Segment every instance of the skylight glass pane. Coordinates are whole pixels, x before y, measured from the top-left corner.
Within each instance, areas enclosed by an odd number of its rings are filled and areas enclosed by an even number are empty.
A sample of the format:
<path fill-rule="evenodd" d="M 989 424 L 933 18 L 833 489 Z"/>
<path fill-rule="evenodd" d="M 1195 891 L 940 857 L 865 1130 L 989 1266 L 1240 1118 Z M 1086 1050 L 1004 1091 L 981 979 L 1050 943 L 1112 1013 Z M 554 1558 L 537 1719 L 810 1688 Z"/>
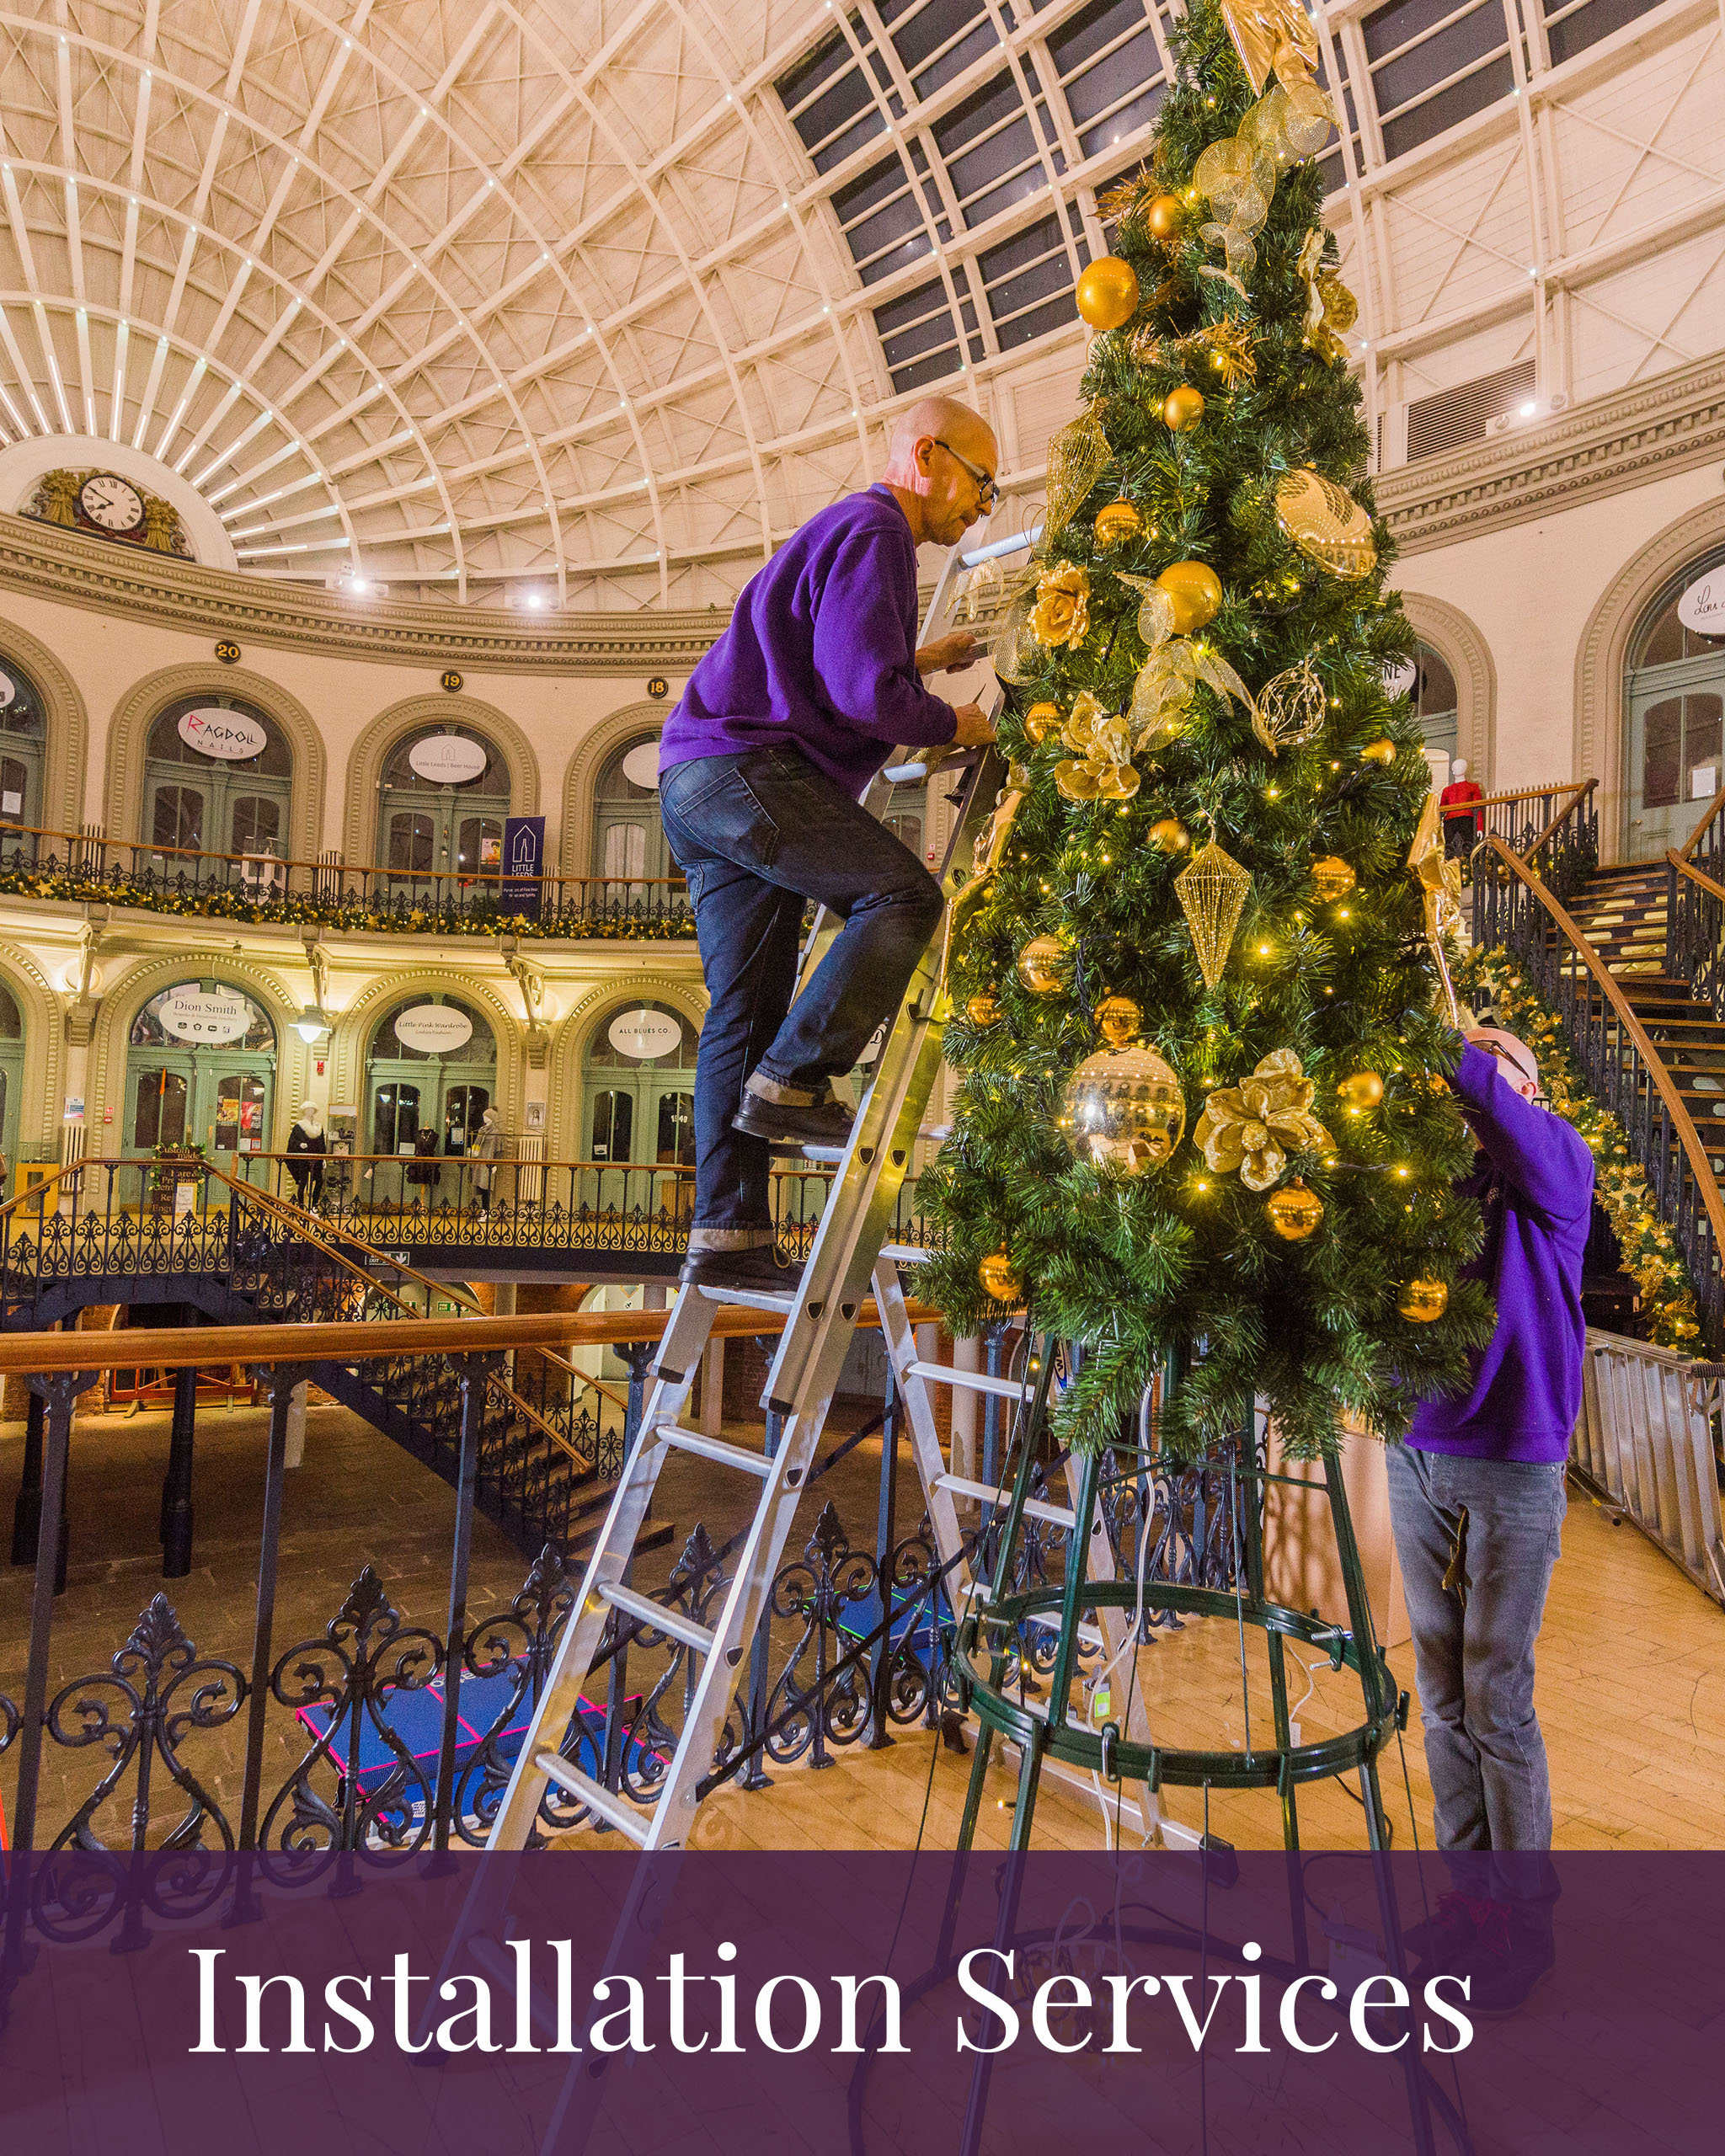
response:
<path fill-rule="evenodd" d="M 1559 64 L 1649 11 L 1659 0 L 1549 0 L 1545 10 L 1547 40 L 1553 65 Z"/>
<path fill-rule="evenodd" d="M 1012 350 L 1049 330 L 1069 325 L 1074 318 L 1072 270 L 1058 215 L 1050 215 L 991 249 L 985 249 L 977 256 L 988 307 L 1001 350 Z"/>
<path fill-rule="evenodd" d="M 932 244 L 915 189 L 898 157 L 888 159 L 833 194 L 833 205 L 863 282 L 873 282 L 931 251 Z"/>
<path fill-rule="evenodd" d="M 873 91 L 843 33 L 834 33 L 801 62 L 777 80 L 775 87 L 818 171 L 830 170 L 885 127 L 885 119 L 874 100 Z M 858 19 L 852 19 L 852 27 L 860 40 L 867 40 Z"/>
<path fill-rule="evenodd" d="M 1162 60 L 1141 0 L 1093 0 L 1092 4 L 1049 33 L 1047 41 L 1085 157 L 1100 154 L 1151 123 L 1167 89 Z"/>
<path fill-rule="evenodd" d="M 967 226 L 973 226 L 1041 189 L 1046 180 L 1030 121 L 1012 77 L 1003 73 L 934 125 L 933 133 Z"/>
<path fill-rule="evenodd" d="M 984 0 L 888 0 L 879 11 L 902 65 L 919 97 L 927 97 L 990 51 L 997 49 L 999 40 Z"/>
<path fill-rule="evenodd" d="M 1514 79 L 1501 0 L 1396 0 L 1364 19 L 1362 27 L 1386 156 L 1393 158 L 1509 94 Z"/>
<path fill-rule="evenodd" d="M 962 364 L 959 338 L 944 284 L 937 279 L 874 309 L 874 317 L 895 392 L 900 392 L 923 387 L 959 371 Z M 968 328 L 974 327 L 974 314 L 963 264 L 953 264 L 952 275 Z M 972 360 L 984 355 L 980 336 L 969 339 Z"/>

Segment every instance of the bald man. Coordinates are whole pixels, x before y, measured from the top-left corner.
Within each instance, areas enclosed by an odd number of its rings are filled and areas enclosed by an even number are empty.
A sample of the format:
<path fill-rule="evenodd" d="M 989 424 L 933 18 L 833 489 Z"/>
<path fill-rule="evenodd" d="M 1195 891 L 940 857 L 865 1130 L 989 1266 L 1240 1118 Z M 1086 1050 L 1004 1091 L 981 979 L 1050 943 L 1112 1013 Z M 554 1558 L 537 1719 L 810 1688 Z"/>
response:
<path fill-rule="evenodd" d="M 710 1004 L 700 1039 L 696 1081 L 696 1202 L 683 1283 L 772 1292 L 788 1288 L 793 1272 L 777 1259 L 768 1193 L 772 1151 L 846 1142 L 852 1118 L 830 1082 L 852 1069 L 879 1023 L 896 1008 L 943 910 L 940 887 L 915 854 L 860 807 L 858 799 L 895 746 L 978 745 L 993 736 L 979 706 L 953 707 L 922 686 L 922 676 L 967 664 L 977 647 L 966 632 L 917 648 L 917 546 L 953 546 L 995 499 L 997 450 L 987 424 L 963 404 L 936 397 L 918 401 L 897 422 L 881 480 L 814 516 L 744 588 L 726 632 L 697 665 L 664 732 L 660 763 L 662 823 L 689 886 Z M 792 1008 L 804 902 L 828 906 L 845 926 Z"/>

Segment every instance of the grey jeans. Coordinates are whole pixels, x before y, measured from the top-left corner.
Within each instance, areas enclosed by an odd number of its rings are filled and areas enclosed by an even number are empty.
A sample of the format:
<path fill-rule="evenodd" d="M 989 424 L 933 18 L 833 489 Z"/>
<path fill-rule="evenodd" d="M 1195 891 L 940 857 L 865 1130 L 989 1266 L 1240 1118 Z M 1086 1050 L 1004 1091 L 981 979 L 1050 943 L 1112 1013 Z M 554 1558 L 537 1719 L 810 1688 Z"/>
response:
<path fill-rule="evenodd" d="M 1391 1515 L 1413 1637 L 1439 1849 L 1446 1852 L 1536 1852 L 1551 1848 L 1551 1814 L 1546 1754 L 1534 1708 L 1534 1652 L 1567 1507 L 1564 1465 L 1474 1460 L 1414 1449 L 1397 1443 L 1387 1448 Z M 1549 1865 L 1452 1856 L 1449 1867 L 1460 1891 L 1514 1900 L 1545 1897 Z"/>

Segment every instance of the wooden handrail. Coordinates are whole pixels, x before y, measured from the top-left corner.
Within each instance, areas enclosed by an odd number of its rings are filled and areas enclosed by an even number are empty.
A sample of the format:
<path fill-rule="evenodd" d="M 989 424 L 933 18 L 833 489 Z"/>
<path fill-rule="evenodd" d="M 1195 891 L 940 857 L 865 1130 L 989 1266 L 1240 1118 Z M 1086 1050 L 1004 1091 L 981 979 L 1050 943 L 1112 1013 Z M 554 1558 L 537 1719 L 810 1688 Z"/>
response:
<path fill-rule="evenodd" d="M 1549 890 L 1502 841 L 1493 837 L 1484 844 L 1537 899 L 1559 931 L 1582 958 L 1626 1037 L 1633 1043 L 1667 1111 L 1696 1182 L 1717 1249 L 1725 1250 L 1725 1207 L 1707 1150 L 1658 1051 L 1606 966 L 1575 921 Z"/>
<path fill-rule="evenodd" d="M 1543 798 L 1568 791 L 1580 791 L 1596 784 L 1596 781 L 1564 781 L 1551 782 L 1521 790 L 1488 794 L 1471 802 L 1452 804 L 1450 814 L 1458 814 L 1465 811 L 1481 811 L 1490 806 L 1512 804 L 1519 802 Z"/>
<path fill-rule="evenodd" d="M 1685 878 L 1700 887 L 1713 897 L 1725 902 L 1725 887 L 1694 865 L 1685 854 L 1668 848 L 1666 857 L 1668 865 Z"/>
<path fill-rule="evenodd" d="M 1681 851 L 1680 858 L 1685 862 L 1690 859 L 1714 817 L 1725 804 L 1725 787 L 1722 787 L 1709 803 Z"/>
<path fill-rule="evenodd" d="M 166 1369 L 235 1362 L 266 1365 L 318 1362 L 355 1363 L 389 1356 L 499 1353 L 512 1348 L 563 1348 L 659 1340 L 670 1320 L 667 1311 L 553 1313 L 533 1316 L 238 1326 L 151 1330 L 147 1341 L 147 1364 Z M 47 1374 L 136 1367 L 142 1358 L 136 1333 L 38 1332 L 0 1334 L 0 1374 Z M 729 1338 L 772 1334 L 782 1330 L 788 1320 L 772 1311 L 720 1307 L 713 1315 L 712 1336 Z M 943 1314 L 937 1308 L 912 1303 L 907 1311 L 912 1325 L 937 1322 Z M 879 1310 L 871 1298 L 862 1304 L 857 1322 L 867 1329 L 879 1327 Z"/>

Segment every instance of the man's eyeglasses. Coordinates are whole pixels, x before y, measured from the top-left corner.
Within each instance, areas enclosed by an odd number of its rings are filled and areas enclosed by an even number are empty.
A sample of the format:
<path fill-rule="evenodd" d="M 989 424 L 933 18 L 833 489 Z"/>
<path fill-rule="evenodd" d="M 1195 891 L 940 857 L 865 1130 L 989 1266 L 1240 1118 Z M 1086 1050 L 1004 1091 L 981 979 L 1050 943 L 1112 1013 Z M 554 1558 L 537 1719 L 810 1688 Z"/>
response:
<path fill-rule="evenodd" d="M 985 469 L 961 455 L 942 438 L 933 438 L 937 446 L 942 447 L 977 484 L 981 508 L 991 509 L 999 498 L 999 486 L 996 478 Z"/>

